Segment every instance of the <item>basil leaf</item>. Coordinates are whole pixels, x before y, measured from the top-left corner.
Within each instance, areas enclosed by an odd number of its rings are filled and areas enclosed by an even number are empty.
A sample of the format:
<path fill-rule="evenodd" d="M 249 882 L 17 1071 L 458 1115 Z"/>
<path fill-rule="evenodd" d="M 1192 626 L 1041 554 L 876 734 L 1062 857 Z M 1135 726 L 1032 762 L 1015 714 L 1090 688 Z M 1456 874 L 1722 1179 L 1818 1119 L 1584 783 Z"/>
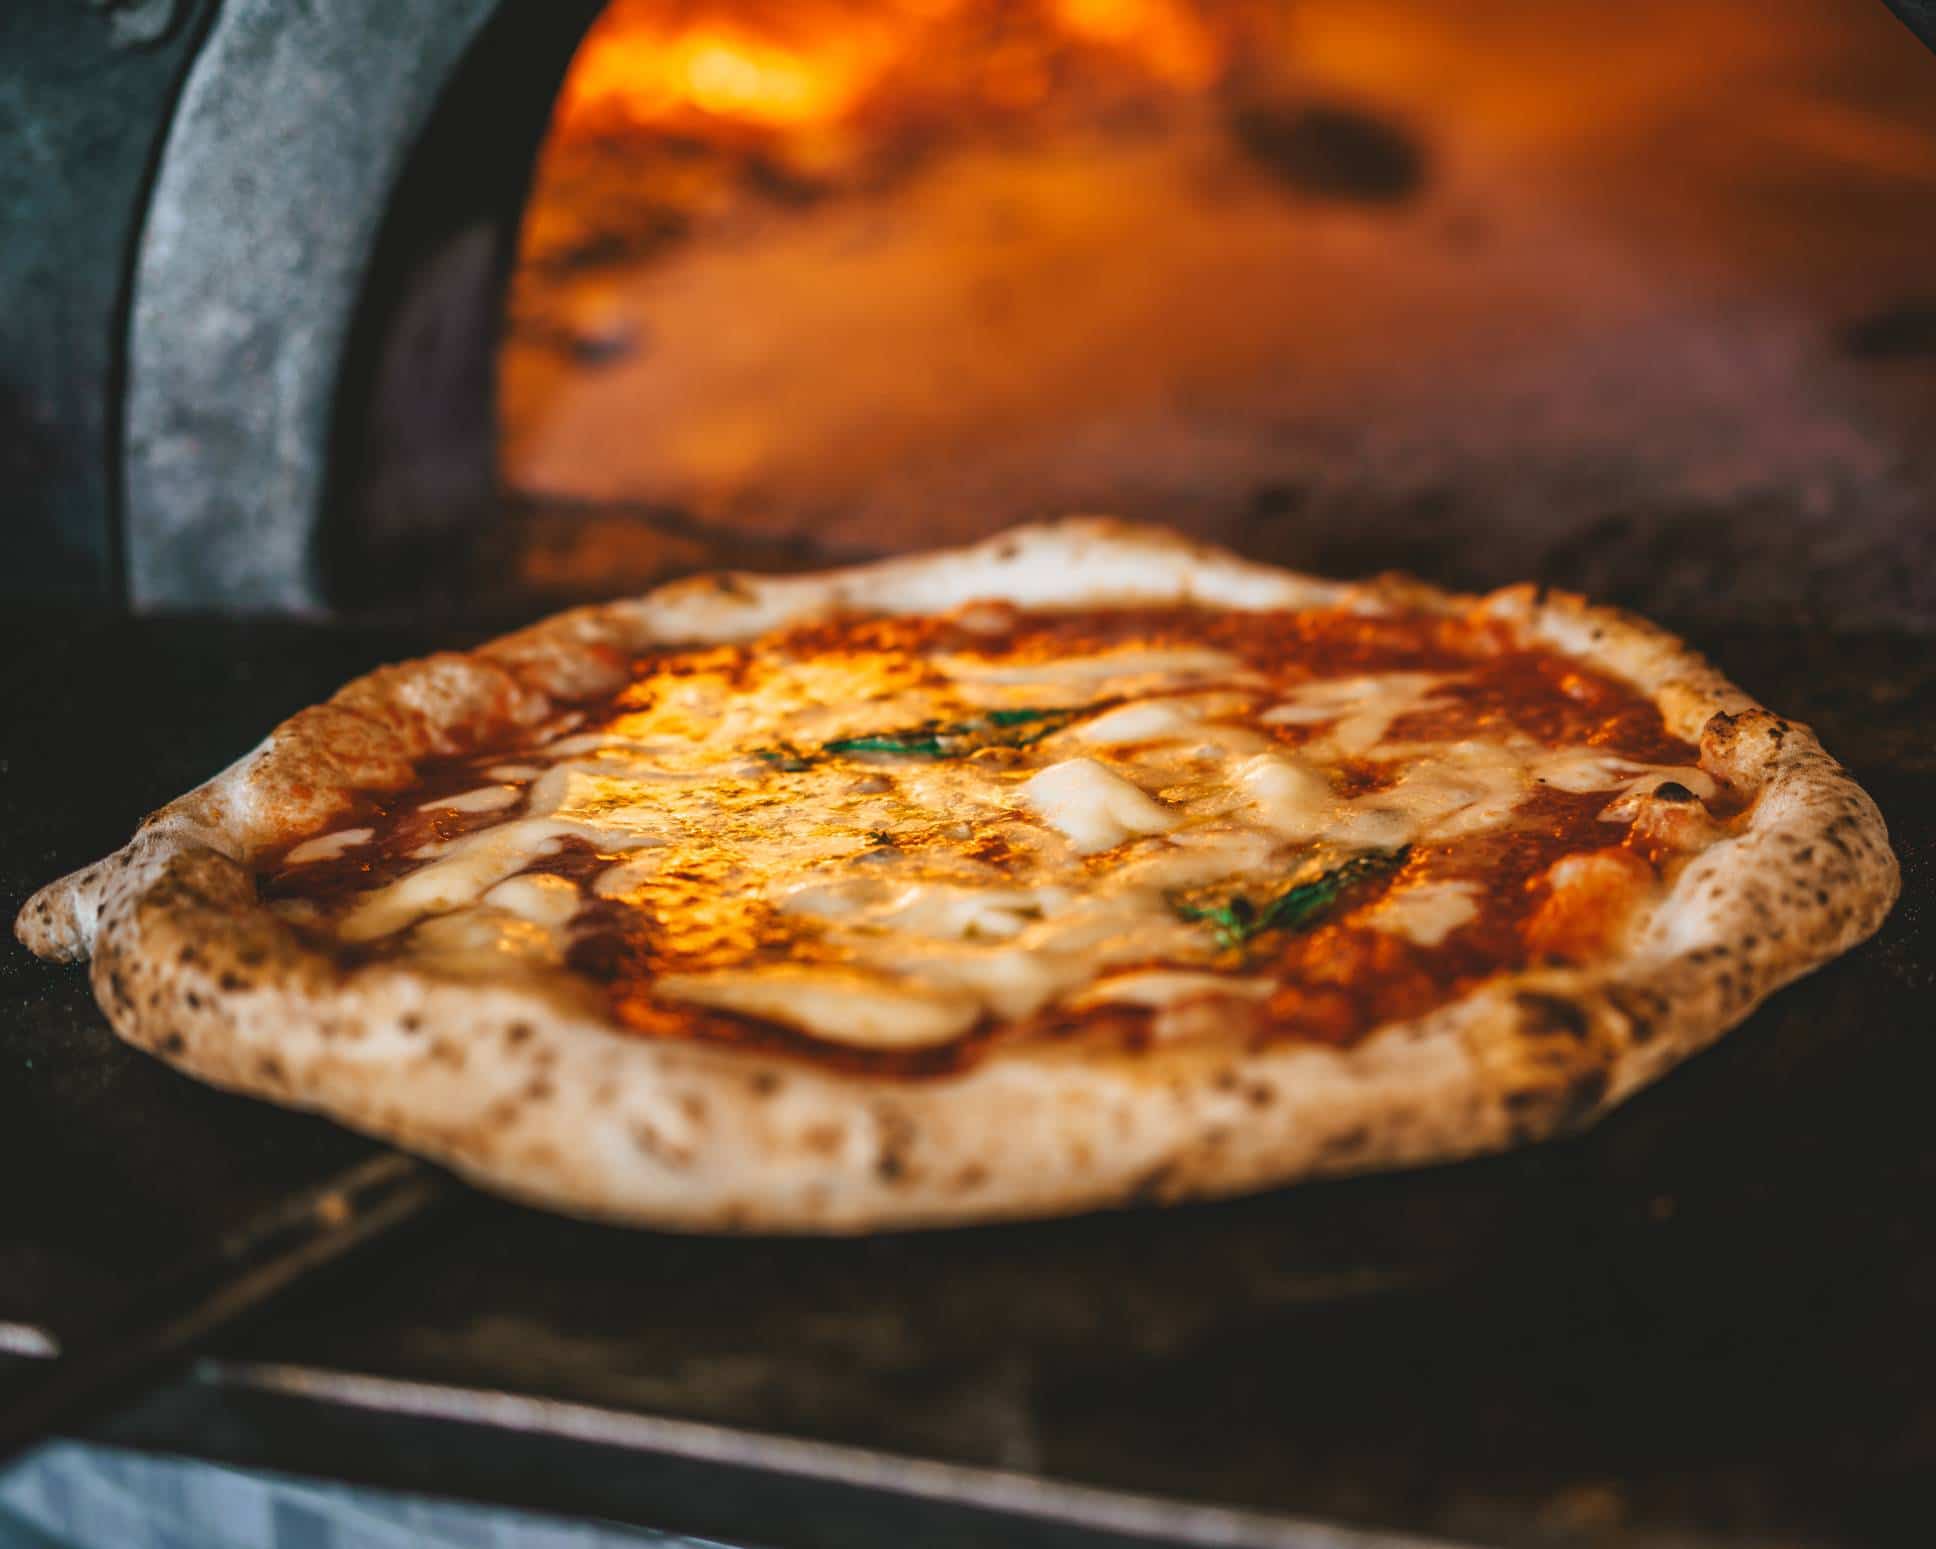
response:
<path fill-rule="evenodd" d="M 937 758 L 966 755 L 985 747 L 1027 747 L 1077 718 L 1103 707 L 1094 705 L 1066 708 L 1017 708 L 993 710 L 971 719 L 952 723 L 928 722 L 909 728 L 833 740 L 823 745 L 821 753 L 837 756 L 865 753 L 884 753 L 909 757 Z"/>
<path fill-rule="evenodd" d="M 1291 887 L 1260 907 L 1243 894 L 1234 894 L 1222 904 L 1207 906 L 1182 903 L 1172 905 L 1182 919 L 1208 923 L 1216 933 L 1221 946 L 1227 949 L 1241 948 L 1257 935 L 1273 930 L 1298 931 L 1312 927 L 1353 885 L 1400 865 L 1409 852 L 1408 847 L 1390 852 L 1375 852 L 1353 857 L 1309 881 Z"/>
<path fill-rule="evenodd" d="M 783 771 L 796 772 L 810 768 L 813 762 L 812 756 L 784 742 L 773 747 L 754 750 L 753 756 Z"/>

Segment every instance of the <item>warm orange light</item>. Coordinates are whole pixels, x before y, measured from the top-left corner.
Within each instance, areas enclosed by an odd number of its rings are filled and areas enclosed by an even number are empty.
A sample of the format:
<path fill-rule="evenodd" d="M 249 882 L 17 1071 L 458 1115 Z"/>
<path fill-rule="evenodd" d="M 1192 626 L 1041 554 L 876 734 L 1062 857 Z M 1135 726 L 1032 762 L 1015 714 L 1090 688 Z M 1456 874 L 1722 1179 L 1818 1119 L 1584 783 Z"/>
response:
<path fill-rule="evenodd" d="M 1220 43 L 1192 10 L 1174 0 L 1056 0 L 1054 8 L 1058 22 L 1074 35 L 1127 50 L 1159 77 L 1184 86 L 1201 86 L 1212 80 L 1222 64 Z"/>
<path fill-rule="evenodd" d="M 961 0 L 797 0 L 778 8 L 732 3 L 677 8 L 658 0 L 615 0 L 589 33 L 561 96 L 557 120 L 562 129 L 663 127 L 689 117 L 778 131 L 836 123 L 913 79 L 923 91 L 954 78 L 955 69 L 975 48 L 954 31 L 968 10 Z M 1159 82 L 1195 90 L 1211 82 L 1222 68 L 1229 45 L 1181 0 L 1040 0 L 995 49 L 979 79 L 982 98 L 998 108 L 1032 107 L 1048 91 L 1050 51 L 1071 44 L 1108 50 Z"/>
<path fill-rule="evenodd" d="M 568 121 L 610 116 L 640 126 L 675 117 L 683 110 L 770 127 L 795 126 L 833 120 L 849 108 L 872 74 L 868 55 L 878 52 L 858 45 L 806 53 L 724 28 L 697 28 L 680 36 L 655 29 L 623 30 L 583 52 L 567 86 L 561 114 Z"/>

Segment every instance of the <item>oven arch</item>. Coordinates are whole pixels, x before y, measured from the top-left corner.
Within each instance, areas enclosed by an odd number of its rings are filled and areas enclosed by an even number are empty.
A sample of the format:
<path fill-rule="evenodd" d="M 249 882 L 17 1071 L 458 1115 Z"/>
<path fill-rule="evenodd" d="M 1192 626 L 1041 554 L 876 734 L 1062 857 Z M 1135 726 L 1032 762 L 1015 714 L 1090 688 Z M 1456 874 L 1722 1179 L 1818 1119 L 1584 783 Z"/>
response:
<path fill-rule="evenodd" d="M 600 5 L 594 0 L 340 0 L 293 7 L 278 0 L 225 0 L 189 72 L 162 152 L 135 260 L 122 462 L 128 586 L 133 606 L 322 611 L 332 603 L 328 532 L 344 385 L 381 370 L 380 352 L 359 341 L 381 325 L 370 314 L 411 302 L 411 267 L 429 262 L 508 199 L 515 209 L 566 63 Z M 494 335 L 498 297 L 490 285 L 516 239 L 515 219 L 444 261 L 471 265 L 458 304 L 481 339 Z M 418 213 L 396 203 L 409 188 L 450 195 Z M 458 373 L 443 385 L 452 393 L 490 391 Z M 450 410 L 489 423 L 489 399 Z"/>

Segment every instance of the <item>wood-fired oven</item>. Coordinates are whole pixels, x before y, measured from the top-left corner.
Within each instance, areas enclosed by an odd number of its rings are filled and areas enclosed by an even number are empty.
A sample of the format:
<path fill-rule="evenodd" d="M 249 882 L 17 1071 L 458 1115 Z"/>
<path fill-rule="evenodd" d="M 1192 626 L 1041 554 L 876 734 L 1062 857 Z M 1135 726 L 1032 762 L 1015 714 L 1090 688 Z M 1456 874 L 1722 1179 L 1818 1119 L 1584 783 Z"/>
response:
<path fill-rule="evenodd" d="M 1536 575 L 1681 618 L 1798 607 L 1894 619 L 1928 615 L 1936 292 L 1927 275 L 1936 193 L 1928 60 L 1885 14 L 1817 2 L 1426 7 L 1386 0 L 698 0 L 342 0 L 301 8 L 255 0 L 134 0 L 17 9 L 5 101 L 29 151 L 2 174 L 11 235 L 0 264 L 0 432 L 18 548 L 6 585 L 155 608 L 376 612 L 437 602 L 495 617 L 630 588 L 709 562 L 788 565 L 967 537 L 1022 518 L 1090 508 L 1173 522 L 1270 558 L 1342 573 L 1408 567 L 1471 585 Z"/>

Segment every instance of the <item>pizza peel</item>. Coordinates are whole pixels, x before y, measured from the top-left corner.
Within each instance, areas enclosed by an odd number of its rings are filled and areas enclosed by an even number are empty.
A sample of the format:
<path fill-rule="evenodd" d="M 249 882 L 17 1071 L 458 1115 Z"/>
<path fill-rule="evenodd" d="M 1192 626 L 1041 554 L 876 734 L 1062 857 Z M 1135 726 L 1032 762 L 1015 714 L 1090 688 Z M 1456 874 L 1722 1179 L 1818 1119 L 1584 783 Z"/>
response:
<path fill-rule="evenodd" d="M 146 1388 L 192 1357 L 204 1342 L 373 1244 L 429 1219 L 464 1193 L 448 1174 L 400 1152 L 381 1151 L 314 1186 L 282 1198 L 136 1288 L 118 1307 L 59 1344 L 51 1368 L 39 1368 L 0 1399 L 0 1464 Z"/>

